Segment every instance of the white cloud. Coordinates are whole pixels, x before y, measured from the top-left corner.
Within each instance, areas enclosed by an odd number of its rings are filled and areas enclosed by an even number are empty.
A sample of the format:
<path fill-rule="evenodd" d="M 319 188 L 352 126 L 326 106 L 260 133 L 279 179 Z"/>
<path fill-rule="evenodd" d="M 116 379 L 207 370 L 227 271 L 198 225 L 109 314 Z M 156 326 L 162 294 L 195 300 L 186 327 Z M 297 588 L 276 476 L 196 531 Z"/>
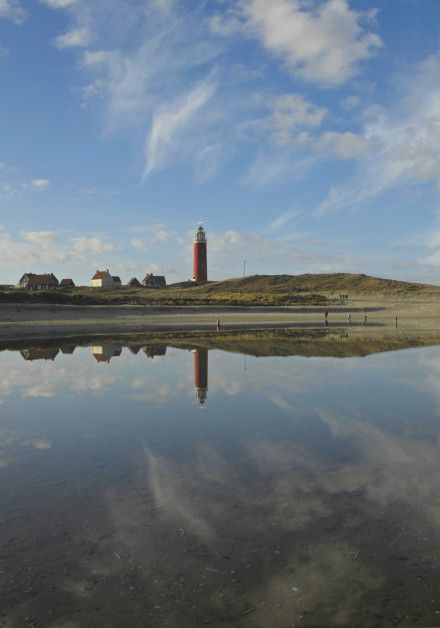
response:
<path fill-rule="evenodd" d="M 90 43 L 91 37 L 90 30 L 86 27 L 80 27 L 82 28 L 77 28 L 60 35 L 56 37 L 55 42 L 55 46 L 60 49 L 72 48 L 77 47 L 86 47 Z"/>
<path fill-rule="evenodd" d="M 20 233 L 20 237 L 25 240 L 32 243 L 42 247 L 48 247 L 53 246 L 56 242 L 58 237 L 55 232 L 47 231 L 24 231 Z"/>
<path fill-rule="evenodd" d="M 21 5 L 19 0 L 0 0 L 0 18 L 8 19 L 17 24 L 21 24 L 24 20 L 26 16 L 26 14 Z"/>
<path fill-rule="evenodd" d="M 269 127 L 275 142 L 280 145 L 285 145 L 291 142 L 296 136 L 298 129 L 304 128 L 319 127 L 326 114 L 326 109 L 315 105 L 305 99 L 301 94 L 285 94 L 275 98 L 269 103 L 272 113 L 268 122 L 266 123 Z"/>
<path fill-rule="evenodd" d="M 49 180 L 48 179 L 36 178 L 38 179 L 33 179 L 31 182 L 31 186 L 39 190 L 42 190 L 46 188 L 49 184 Z"/>
<path fill-rule="evenodd" d="M 102 236 L 94 236 L 90 237 L 84 236 L 77 236 L 79 237 L 70 238 L 70 244 L 73 252 L 80 255 L 89 254 L 117 252 L 118 248 L 116 246 L 109 242 L 107 238 Z"/>
<path fill-rule="evenodd" d="M 160 107 L 154 114 L 151 129 L 147 139 L 145 148 L 146 158 L 145 177 L 161 168 L 175 150 L 184 133 L 197 121 L 197 115 L 212 98 L 216 89 L 216 85 L 210 78 L 202 82 L 179 98 L 174 104 Z"/>
<path fill-rule="evenodd" d="M 319 150 L 328 151 L 332 152 L 334 155 L 342 159 L 351 159 L 360 156 L 372 148 L 373 144 L 370 140 L 362 135 L 351 132 L 340 133 L 331 131 L 327 131 L 320 136 L 315 143 L 315 148 Z"/>
<path fill-rule="evenodd" d="M 318 6 L 314 3 L 298 0 L 237 0 L 235 9 L 222 17 L 215 17 L 212 24 L 214 31 L 225 36 L 237 31 L 259 39 L 267 50 L 284 60 L 290 70 L 307 81 L 328 85 L 339 85 L 358 73 L 359 63 L 371 57 L 382 45 L 381 39 L 377 34 L 365 31 L 361 24 L 363 20 L 373 17 L 374 13 L 361 13 L 350 9 L 348 0 L 327 0 Z"/>
<path fill-rule="evenodd" d="M 157 8 L 166 13 L 170 13 L 172 10 L 174 6 L 174 1 L 172 0 L 152 0 L 152 4 Z"/>
<path fill-rule="evenodd" d="M 316 162 L 316 156 L 309 156 L 292 158 L 291 152 L 281 152 L 277 153 L 269 152 L 261 152 L 257 156 L 254 162 L 249 169 L 244 178 L 244 183 L 253 186 L 260 186 L 284 183 L 294 180 L 301 180 Z"/>
<path fill-rule="evenodd" d="M 355 95 L 348 95 L 350 96 L 345 97 L 340 103 L 341 108 L 345 110 L 349 110 L 357 108 L 361 105 L 361 100 L 359 96 Z"/>
<path fill-rule="evenodd" d="M 130 240 L 130 244 L 136 249 L 143 250 L 147 249 L 148 247 L 147 243 L 143 240 L 139 238 L 134 238 Z"/>
<path fill-rule="evenodd" d="M 39 0 L 44 4 L 45 4 L 51 8 L 57 9 L 61 9 L 70 7 L 76 4 L 78 0 Z"/>
<path fill-rule="evenodd" d="M 367 118 L 362 135 L 370 144 L 374 144 L 374 150 L 367 152 L 365 158 L 361 163 L 358 176 L 346 184 L 333 187 L 319 208 L 319 213 L 347 207 L 358 207 L 397 185 L 402 185 L 410 182 L 423 183 L 434 183 L 440 187 L 440 91 L 437 80 L 440 70 L 440 56 L 432 56 L 402 77 L 403 89 L 398 102 L 391 108 L 376 107 L 366 114 Z M 330 138 L 330 143 L 339 150 L 361 147 L 363 143 L 352 137 L 346 145 L 335 143 L 335 138 Z"/>
<path fill-rule="evenodd" d="M 283 227 L 288 223 L 298 218 L 301 214 L 303 213 L 295 209 L 291 209 L 281 214 L 275 219 L 271 221 L 268 227 L 269 231 L 276 231 Z"/>

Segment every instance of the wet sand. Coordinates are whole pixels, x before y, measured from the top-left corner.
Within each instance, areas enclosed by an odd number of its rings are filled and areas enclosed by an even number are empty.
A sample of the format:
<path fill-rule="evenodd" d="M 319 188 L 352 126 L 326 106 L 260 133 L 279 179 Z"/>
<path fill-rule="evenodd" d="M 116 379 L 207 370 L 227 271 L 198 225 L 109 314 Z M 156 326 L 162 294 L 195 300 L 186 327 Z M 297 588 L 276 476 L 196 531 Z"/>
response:
<path fill-rule="evenodd" d="M 440 330 L 440 299 L 407 299 L 363 297 L 354 297 L 345 305 L 322 307 L 284 307 L 152 306 L 81 306 L 38 304 L 1 304 L 0 309 L 0 340 L 78 336 L 90 334 L 154 332 L 204 331 L 216 329 L 216 320 L 220 320 L 222 330 L 238 330 L 296 328 L 326 328 L 324 314 L 328 309 L 328 327 L 344 328 L 350 326 L 352 334 L 357 331 L 387 334 L 395 330 L 395 317 L 398 316 L 398 328 L 409 333 L 434 333 Z M 351 321 L 348 325 L 348 314 L 351 314 Z M 366 325 L 364 319 L 366 313 L 367 319 Z"/>

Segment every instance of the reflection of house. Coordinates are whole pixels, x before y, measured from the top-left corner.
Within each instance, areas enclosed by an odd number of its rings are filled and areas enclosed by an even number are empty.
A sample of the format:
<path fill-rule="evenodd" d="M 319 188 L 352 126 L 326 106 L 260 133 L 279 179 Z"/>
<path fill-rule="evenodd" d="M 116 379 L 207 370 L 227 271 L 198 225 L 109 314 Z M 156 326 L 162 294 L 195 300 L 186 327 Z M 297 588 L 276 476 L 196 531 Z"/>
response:
<path fill-rule="evenodd" d="M 194 350 L 194 381 L 196 396 L 200 406 L 204 405 L 207 399 L 208 383 L 208 349 L 200 348 Z"/>
<path fill-rule="evenodd" d="M 149 288 L 162 288 L 166 287 L 166 281 L 165 276 L 156 276 L 151 273 L 146 275 L 142 282 L 143 285 Z"/>
<path fill-rule="evenodd" d="M 34 360 L 49 360 L 53 361 L 59 353 L 58 347 L 30 347 L 19 351 L 25 360 L 33 361 Z"/>
<path fill-rule="evenodd" d="M 47 274 L 41 274 L 25 273 L 21 278 L 18 283 L 18 287 L 28 289 L 32 291 L 35 290 L 45 290 L 57 288 L 59 286 L 59 282 L 53 273 Z"/>
<path fill-rule="evenodd" d="M 75 288 L 75 284 L 71 278 L 63 278 L 60 282 L 59 287 L 62 288 Z"/>
<path fill-rule="evenodd" d="M 135 276 L 132 279 L 131 278 L 127 284 L 128 287 L 134 288 L 138 288 L 142 287 L 142 285 Z"/>
<path fill-rule="evenodd" d="M 92 278 L 92 287 L 112 288 L 116 288 L 121 287 L 122 284 L 120 278 L 117 276 L 112 276 L 107 268 L 106 272 L 97 270 L 95 274 Z"/>
<path fill-rule="evenodd" d="M 120 347 L 116 347 L 111 345 L 103 345 L 101 346 L 92 346 L 91 349 L 93 355 L 98 362 L 109 363 L 112 357 L 116 357 L 121 355 L 122 350 Z"/>
<path fill-rule="evenodd" d="M 166 349 L 167 349 L 166 345 L 153 344 L 145 347 L 143 350 L 147 357 L 152 359 L 156 356 L 165 356 L 166 354 Z"/>
<path fill-rule="evenodd" d="M 138 353 L 142 347 L 139 345 L 128 345 L 128 348 L 131 353 L 135 355 L 138 354 Z"/>
<path fill-rule="evenodd" d="M 73 354 L 75 350 L 76 346 L 77 345 L 71 344 L 65 344 L 67 345 L 62 345 L 60 348 L 62 353 L 65 354 Z"/>

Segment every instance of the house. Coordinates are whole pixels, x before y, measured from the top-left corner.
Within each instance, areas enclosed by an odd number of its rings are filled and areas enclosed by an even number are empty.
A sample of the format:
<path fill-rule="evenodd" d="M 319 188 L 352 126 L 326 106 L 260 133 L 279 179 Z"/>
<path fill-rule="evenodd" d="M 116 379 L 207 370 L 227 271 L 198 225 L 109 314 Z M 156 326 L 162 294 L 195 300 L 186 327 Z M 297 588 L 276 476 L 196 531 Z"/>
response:
<path fill-rule="evenodd" d="M 100 346 L 92 346 L 91 351 L 97 362 L 109 363 L 111 358 L 120 356 L 122 352 L 122 348 L 109 345 L 104 345 Z"/>
<path fill-rule="evenodd" d="M 38 360 L 49 360 L 54 361 L 59 352 L 59 347 L 28 347 L 30 348 L 22 349 L 20 352 L 24 359 L 29 361 Z"/>
<path fill-rule="evenodd" d="M 121 280 L 119 276 L 112 276 L 113 282 L 113 287 L 115 288 L 119 288 L 123 285 L 122 284 Z"/>
<path fill-rule="evenodd" d="M 165 276 L 156 276 L 151 273 L 146 275 L 146 276 L 142 282 L 143 285 L 149 288 L 162 288 L 166 287 L 166 281 Z"/>
<path fill-rule="evenodd" d="M 112 288 L 115 287 L 114 277 L 111 276 L 108 269 L 105 271 L 101 271 L 97 270 L 95 274 L 92 278 L 92 287 Z M 120 283 L 120 278 L 118 282 Z"/>
<path fill-rule="evenodd" d="M 69 354 L 67 355 L 73 354 L 76 348 L 76 345 L 74 344 L 65 344 L 60 347 L 61 352 L 64 354 Z"/>
<path fill-rule="evenodd" d="M 61 280 L 59 286 L 61 288 L 75 288 L 75 284 L 71 278 L 65 278 Z"/>
<path fill-rule="evenodd" d="M 57 279 L 53 273 L 47 274 L 41 274 L 25 273 L 19 281 L 18 286 L 20 288 L 24 288 L 32 291 L 41 290 L 46 290 L 58 288 L 59 284 Z"/>
<path fill-rule="evenodd" d="M 130 279 L 127 285 L 129 287 L 134 288 L 138 288 L 142 287 L 142 285 L 138 280 L 138 279 L 134 277 L 135 278 Z"/>
<path fill-rule="evenodd" d="M 145 354 L 148 358 L 152 359 L 157 356 L 165 356 L 166 354 L 167 346 L 165 345 L 153 344 L 145 347 L 143 350 Z"/>

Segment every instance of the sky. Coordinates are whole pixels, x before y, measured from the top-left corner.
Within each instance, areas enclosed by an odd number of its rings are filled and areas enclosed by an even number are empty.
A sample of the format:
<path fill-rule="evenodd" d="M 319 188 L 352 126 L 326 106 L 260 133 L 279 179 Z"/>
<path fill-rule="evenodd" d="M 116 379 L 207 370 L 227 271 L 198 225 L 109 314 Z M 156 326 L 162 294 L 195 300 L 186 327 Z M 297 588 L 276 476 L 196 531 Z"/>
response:
<path fill-rule="evenodd" d="M 125 282 L 135 275 L 141 280 L 147 272 L 165 273 L 169 283 L 192 277 L 192 241 L 199 221 L 207 230 L 209 279 L 224 279 L 242 275 L 245 259 L 247 274 L 297 274 L 307 272 L 359 272 L 377 276 L 438 283 L 440 266 L 440 8 L 438 0 L 0 0 L 0 283 L 16 283 L 24 272 L 51 272 L 87 285 L 95 271 L 108 268 Z"/>

